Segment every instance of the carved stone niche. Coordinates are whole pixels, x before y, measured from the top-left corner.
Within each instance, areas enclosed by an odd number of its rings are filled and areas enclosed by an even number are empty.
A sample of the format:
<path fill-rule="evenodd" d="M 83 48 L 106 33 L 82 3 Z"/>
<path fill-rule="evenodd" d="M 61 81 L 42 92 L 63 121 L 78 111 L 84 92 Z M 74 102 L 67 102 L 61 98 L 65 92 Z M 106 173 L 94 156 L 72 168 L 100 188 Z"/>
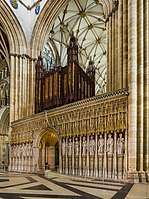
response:
<path fill-rule="evenodd" d="M 82 139 L 82 156 L 85 157 L 86 157 L 87 153 L 87 137 L 84 135 Z"/>
<path fill-rule="evenodd" d="M 121 132 L 117 134 L 116 146 L 117 148 L 116 147 L 117 151 L 117 169 L 118 173 L 117 175 L 119 179 L 122 179 L 123 178 L 124 164 L 124 160 L 125 144 L 125 137 L 124 139 L 125 134 Z"/>
<path fill-rule="evenodd" d="M 90 157 L 94 157 L 95 155 L 95 147 L 96 149 L 95 142 L 95 136 L 94 135 L 90 135 L 89 140 L 89 153 Z"/>
<path fill-rule="evenodd" d="M 99 157 L 101 156 L 102 157 L 104 153 L 104 135 L 103 134 L 99 134 L 98 136 L 97 145 L 97 153 Z"/>
<path fill-rule="evenodd" d="M 106 146 L 107 144 L 106 148 L 107 146 L 107 157 L 108 155 L 107 162 L 107 168 L 108 178 L 112 178 L 113 172 L 113 161 L 114 147 L 114 135 L 111 133 L 110 132 L 107 136 L 107 141 Z"/>
<path fill-rule="evenodd" d="M 104 157 L 104 146 L 105 148 L 104 143 L 105 145 L 104 140 L 104 135 L 100 133 L 98 136 L 97 144 L 97 148 L 98 160 L 99 176 L 101 179 L 103 176 L 103 171 Z"/>

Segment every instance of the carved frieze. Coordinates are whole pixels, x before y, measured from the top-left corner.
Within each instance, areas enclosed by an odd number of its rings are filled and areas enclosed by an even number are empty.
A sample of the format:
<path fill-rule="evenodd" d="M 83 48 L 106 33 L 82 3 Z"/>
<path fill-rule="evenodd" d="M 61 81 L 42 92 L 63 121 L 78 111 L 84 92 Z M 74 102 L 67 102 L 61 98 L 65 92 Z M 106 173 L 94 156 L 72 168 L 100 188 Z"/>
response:
<path fill-rule="evenodd" d="M 41 131 L 49 126 L 58 133 L 60 137 L 84 135 L 89 134 L 94 134 L 95 132 L 102 133 L 107 132 L 111 133 L 116 132 L 123 132 L 126 128 L 127 122 L 127 97 L 128 93 L 124 89 L 116 92 L 107 94 L 101 95 L 91 98 L 70 104 L 61 107 L 46 111 L 39 115 L 36 115 L 30 119 L 22 120 L 17 122 L 17 121 L 12 124 L 11 144 L 15 144 L 29 142 L 33 141 L 37 134 L 37 133 Z"/>

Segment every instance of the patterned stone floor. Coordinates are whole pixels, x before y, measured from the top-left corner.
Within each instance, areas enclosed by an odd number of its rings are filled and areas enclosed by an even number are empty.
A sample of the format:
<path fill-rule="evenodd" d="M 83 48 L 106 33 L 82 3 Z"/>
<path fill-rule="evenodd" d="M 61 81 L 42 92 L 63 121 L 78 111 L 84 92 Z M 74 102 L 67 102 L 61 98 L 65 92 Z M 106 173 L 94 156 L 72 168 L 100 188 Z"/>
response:
<path fill-rule="evenodd" d="M 67 178 L 57 176 L 49 178 L 48 179 L 40 175 L 27 174 L 11 173 L 0 173 L 0 199 L 50 199 L 48 198 L 55 199 L 112 199 L 149 199 L 149 184 L 133 184 L 125 183 L 127 184 L 122 183 L 97 181 L 87 181 L 79 179 Z"/>

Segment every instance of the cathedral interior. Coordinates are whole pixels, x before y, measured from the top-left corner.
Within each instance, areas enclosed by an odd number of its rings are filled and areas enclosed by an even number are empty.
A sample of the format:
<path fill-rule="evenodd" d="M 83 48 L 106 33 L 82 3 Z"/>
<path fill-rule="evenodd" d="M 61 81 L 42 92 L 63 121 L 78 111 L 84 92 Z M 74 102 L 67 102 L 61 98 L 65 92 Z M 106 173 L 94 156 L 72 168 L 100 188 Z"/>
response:
<path fill-rule="evenodd" d="M 133 182 L 149 182 L 149 2 L 141 0 L 44 0 L 31 1 L 4 0 L 0 2 L 0 171 L 4 170 L 16 172 L 32 173 L 43 172 L 47 170 L 56 171 L 62 174 L 74 176 L 85 176 L 90 178 L 119 180 Z"/>

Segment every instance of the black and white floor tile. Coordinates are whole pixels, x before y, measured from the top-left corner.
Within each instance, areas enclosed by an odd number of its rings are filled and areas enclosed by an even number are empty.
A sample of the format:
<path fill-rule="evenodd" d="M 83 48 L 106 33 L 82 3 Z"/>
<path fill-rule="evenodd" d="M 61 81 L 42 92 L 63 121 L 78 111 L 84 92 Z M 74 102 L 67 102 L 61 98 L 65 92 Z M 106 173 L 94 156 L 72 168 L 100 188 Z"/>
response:
<path fill-rule="evenodd" d="M 137 190 L 141 189 L 136 196 L 135 185 L 128 183 L 125 184 L 123 183 L 103 181 L 87 181 L 78 179 L 78 180 L 69 179 L 56 177 L 46 179 L 44 176 L 29 174 L 24 174 L 6 173 L 0 175 L 0 199 L 50 199 L 48 198 L 55 199 L 126 199 L 132 199 L 136 198 L 141 199 L 149 199 L 149 184 L 142 185 L 138 185 Z M 140 196 L 142 188 L 144 191 Z"/>

